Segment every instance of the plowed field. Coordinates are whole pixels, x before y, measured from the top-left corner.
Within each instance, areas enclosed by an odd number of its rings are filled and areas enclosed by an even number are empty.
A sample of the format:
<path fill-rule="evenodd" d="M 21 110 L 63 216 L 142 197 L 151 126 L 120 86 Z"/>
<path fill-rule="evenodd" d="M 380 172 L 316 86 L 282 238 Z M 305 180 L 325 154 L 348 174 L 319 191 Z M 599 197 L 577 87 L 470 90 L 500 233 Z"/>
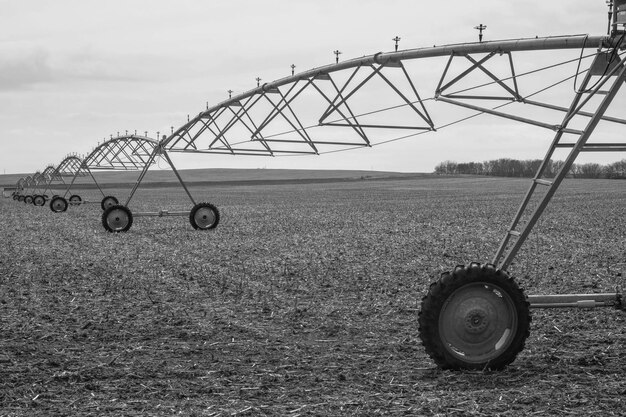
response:
<path fill-rule="evenodd" d="M 418 178 L 414 179 L 194 188 L 193 195 L 219 206 L 223 220 L 214 231 L 194 231 L 186 218 L 136 218 L 130 232 L 110 235 L 100 226 L 100 204 L 71 207 L 63 214 L 0 198 L 0 416 L 80 416 L 381 415 L 626 415 L 626 316 L 619 310 L 533 310 L 531 334 L 515 363 L 500 372 L 455 372 L 438 370 L 423 350 L 417 332 L 417 312 L 429 283 L 454 265 L 490 261 L 528 185 L 528 180 L 465 178 Z M 610 292 L 623 285 L 626 266 L 626 187 L 623 181 L 566 180 L 509 271 L 529 294 Z M 180 188 L 149 188 L 131 202 L 132 211 L 191 208 Z"/>

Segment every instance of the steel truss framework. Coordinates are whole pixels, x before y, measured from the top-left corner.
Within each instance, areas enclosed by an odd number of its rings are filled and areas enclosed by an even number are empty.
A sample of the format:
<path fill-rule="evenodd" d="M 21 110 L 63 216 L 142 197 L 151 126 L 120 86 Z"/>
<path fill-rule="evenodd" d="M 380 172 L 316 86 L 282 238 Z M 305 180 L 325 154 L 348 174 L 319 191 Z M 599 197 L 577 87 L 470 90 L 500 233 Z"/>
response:
<path fill-rule="evenodd" d="M 16 190 L 13 194 L 13 199 L 30 204 L 40 205 L 40 201 L 43 197 L 35 199 L 38 197 L 38 192 L 42 187 L 44 183 L 48 180 L 50 174 L 50 170 L 48 167 L 42 172 L 38 171 L 31 175 L 21 178 L 16 185 Z"/>
<path fill-rule="evenodd" d="M 127 231 L 132 225 L 133 217 L 189 216 L 190 223 L 196 229 L 213 229 L 219 222 L 219 211 L 213 204 L 196 202 L 162 143 L 149 138 L 132 135 L 113 138 L 96 148 L 83 162 L 81 169 L 89 172 L 93 181 L 97 183 L 90 171 L 95 169 L 118 170 L 132 170 L 141 171 L 125 203 L 120 205 L 118 200 L 111 196 L 104 196 L 104 192 L 99 188 L 104 197 L 101 204 L 103 210 L 102 223 L 105 229 L 110 232 L 116 232 Z M 132 199 L 150 167 L 155 164 L 158 158 L 165 160 L 170 167 L 189 198 L 193 206 L 190 211 L 180 211 L 160 210 L 156 212 L 137 212 L 133 214 L 128 207 Z"/>
<path fill-rule="evenodd" d="M 269 156 L 315 155 L 354 148 L 369 147 L 438 130 L 483 113 L 552 131 L 553 137 L 547 152 L 491 263 L 483 266 L 474 263 L 465 268 L 458 267 L 432 286 L 423 301 L 419 319 L 420 335 L 428 353 L 440 366 L 454 368 L 500 368 L 511 362 L 523 347 L 529 324 L 528 307 L 578 307 L 622 306 L 620 293 L 546 296 L 526 296 L 508 277 L 506 271 L 578 156 L 582 152 L 624 152 L 626 143 L 588 141 L 600 123 L 625 125 L 626 119 L 607 115 L 607 111 L 626 80 L 625 33 L 615 29 L 609 36 L 568 36 L 511 40 L 452 45 L 376 54 L 314 69 L 259 86 L 206 109 L 160 141 L 151 156 L 164 155 L 173 168 L 167 152 Z M 580 57 L 550 64 L 538 69 L 518 71 L 516 57 L 519 53 L 566 50 L 580 51 Z M 438 84 L 431 91 L 424 90 L 420 77 L 408 68 L 415 60 L 446 57 Z M 109 208 L 110 222 L 102 221 L 108 231 L 127 231 L 132 224 L 132 214 L 127 207 L 149 168 L 149 162 L 144 167 L 125 205 Z M 568 105 L 539 98 L 548 90 L 573 81 L 575 89 Z M 434 111 L 436 101 L 471 113 L 453 122 L 441 122 Z M 529 92 L 525 80 L 534 74 L 555 69 L 561 77 Z M 560 148 L 569 152 L 557 175 L 547 179 L 547 170 L 554 152 Z M 395 98 L 395 104 L 380 105 L 378 109 L 362 109 L 363 96 L 377 102 L 382 91 Z M 577 67 L 562 77 L 563 67 L 568 65 Z M 327 129 L 342 129 L 342 135 L 329 134 Z M 189 196 L 193 200 L 180 176 L 176 173 Z M 626 2 L 618 2 L 623 8 L 626 13 Z M 390 131 L 399 136 L 389 138 Z M 317 107 L 310 104 L 317 99 Z"/>
<path fill-rule="evenodd" d="M 20 179 L 17 183 L 15 188 L 16 190 L 13 194 L 13 198 L 16 200 L 32 203 L 38 206 L 43 206 L 49 198 L 47 193 L 55 188 L 57 188 L 61 185 L 67 185 L 65 179 L 74 176 L 80 167 L 81 161 L 76 155 L 69 155 L 57 166 L 49 165 L 42 171 Z"/>
<path fill-rule="evenodd" d="M 492 262 L 500 268 L 507 268 L 531 229 L 580 152 L 626 151 L 626 143 L 586 143 L 599 121 L 626 125 L 626 120 L 604 115 L 621 84 L 623 61 L 623 34 L 618 32 L 611 36 L 570 36 L 524 39 L 452 45 L 376 54 L 314 69 L 259 86 L 207 109 L 161 140 L 158 152 L 171 152 L 270 156 L 319 154 L 352 148 L 376 146 L 378 132 L 405 132 L 400 139 L 444 128 L 451 124 L 438 123 L 429 110 L 435 101 L 466 109 L 479 114 L 487 114 L 551 130 L 555 133 L 555 138 L 520 210 Z M 580 58 L 556 63 L 535 71 L 517 74 L 514 54 L 533 51 L 581 50 Z M 448 57 L 434 93 L 420 90 L 419 81 L 407 68 L 407 64 L 417 60 L 438 57 Z M 523 91 L 524 78 L 535 72 L 552 70 L 573 61 L 579 62 L 576 71 L 537 91 Z M 376 81 L 391 95 L 396 99 L 396 105 L 376 111 L 359 112 L 360 98 Z M 577 80 L 579 76 L 583 79 L 570 105 L 565 106 L 534 99 L 537 94 L 568 81 Z M 549 181 L 543 178 L 547 164 L 557 147 L 571 149 L 565 165 L 557 177 Z M 517 105 L 563 114 L 556 120 L 548 121 L 504 111 L 504 106 Z M 547 186 L 550 191 L 526 224 L 527 231 L 520 225 L 537 185 Z M 377 113 L 401 112 L 402 119 L 394 123 L 370 121 Z M 325 128 L 342 128 L 341 139 L 321 137 Z M 581 118 L 590 121 L 585 128 L 571 127 L 572 121 Z M 478 74 L 488 81 L 481 84 L 471 84 Z M 127 205 L 144 176 L 144 171 L 132 192 Z M 316 98 L 318 107 L 310 109 L 312 98 Z M 488 66 L 498 60 L 497 72 Z M 345 139 L 346 128 L 353 133 L 350 139 Z M 593 99 L 601 96 L 606 100 L 599 104 Z M 303 102 L 307 107 L 304 111 L 298 101 Z M 465 67 L 454 69 L 465 61 Z"/>
<path fill-rule="evenodd" d="M 58 195 L 53 191 L 64 189 L 67 185 L 67 181 L 77 175 L 83 175 L 80 171 L 81 159 L 76 155 L 68 155 L 50 172 L 48 181 L 42 193 L 45 200 L 48 200 L 48 192 L 54 193 L 52 198 L 56 198 Z"/>
<path fill-rule="evenodd" d="M 110 171 L 120 170 L 140 171 L 147 165 L 154 163 L 152 156 L 155 150 L 159 145 L 157 141 L 148 137 L 133 135 L 126 135 L 112 138 L 98 145 L 82 160 L 77 157 L 66 158 L 59 166 L 59 171 L 55 173 L 55 177 L 65 185 L 65 189 L 62 195 L 57 196 L 50 201 L 50 208 L 55 212 L 64 212 L 68 206 L 68 194 L 69 196 L 69 205 L 78 205 L 90 202 L 82 199 L 78 194 L 69 195 L 79 177 L 89 177 L 93 182 L 102 196 L 100 203 L 103 209 L 120 202 L 113 196 L 107 196 L 93 174 L 93 171 L 103 170 Z M 64 180 L 68 177 L 72 178 L 69 183 Z"/>

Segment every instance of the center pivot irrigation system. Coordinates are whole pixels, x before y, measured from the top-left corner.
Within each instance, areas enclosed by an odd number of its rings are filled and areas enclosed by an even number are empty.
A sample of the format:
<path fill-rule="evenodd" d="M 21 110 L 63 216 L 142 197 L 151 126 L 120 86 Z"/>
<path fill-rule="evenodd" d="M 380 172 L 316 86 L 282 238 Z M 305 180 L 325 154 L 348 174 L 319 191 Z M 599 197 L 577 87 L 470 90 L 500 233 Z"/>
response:
<path fill-rule="evenodd" d="M 501 369 L 514 360 L 528 337 L 531 318 L 529 308 L 624 306 L 620 292 L 605 294 L 526 295 L 506 271 L 581 152 L 626 152 L 626 145 L 601 129 L 626 125 L 626 119 L 607 114 L 626 80 L 626 0 L 610 2 L 608 34 L 600 36 L 578 35 L 482 42 L 483 24 L 478 42 L 379 53 L 342 62 L 338 62 L 263 84 L 206 109 L 160 140 L 133 135 L 114 138 L 98 146 L 81 163 L 64 195 L 53 198 L 50 204 L 54 212 L 67 209 L 66 198 L 78 175 L 90 175 L 94 169 L 129 169 L 141 171 L 124 205 L 102 192 L 102 223 L 109 232 L 129 231 L 135 216 L 188 215 L 195 229 L 213 229 L 219 221 L 219 211 L 211 203 L 196 203 L 169 156 L 171 152 L 268 156 L 319 155 L 410 139 L 425 133 L 437 131 L 478 116 L 489 116 L 534 126 L 553 133 L 548 150 L 496 252 L 489 263 L 458 266 L 432 284 L 423 299 L 418 319 L 420 336 L 426 351 L 440 367 L 456 369 Z M 194 205 L 190 212 L 133 213 L 128 206 L 149 169 L 160 156 L 168 162 Z M 560 171 L 552 177 L 547 177 L 550 161 L 557 151 L 567 154 Z M 424 87 L 428 80 L 423 69 L 442 68 L 429 89 Z M 21 196 L 24 189 L 36 187 L 38 175 L 16 185 Z M 603 140 L 590 141 L 595 131 Z M 445 103 L 446 113 L 436 112 Z"/>
<path fill-rule="evenodd" d="M 79 161 L 70 181 L 62 195 L 55 196 L 50 203 L 51 210 L 58 213 L 66 211 L 69 205 L 77 205 L 89 203 L 78 194 L 70 194 L 72 189 L 78 185 L 77 180 L 82 177 L 87 177 L 91 179 L 103 198 L 99 201 L 102 211 L 119 204 L 119 200 L 114 196 L 106 194 L 94 175 L 93 171 L 138 171 L 155 162 L 149 158 L 158 145 L 157 141 L 146 136 L 130 135 L 116 137 L 99 144 L 83 159 Z M 112 229 L 111 231 L 119 231 Z"/>

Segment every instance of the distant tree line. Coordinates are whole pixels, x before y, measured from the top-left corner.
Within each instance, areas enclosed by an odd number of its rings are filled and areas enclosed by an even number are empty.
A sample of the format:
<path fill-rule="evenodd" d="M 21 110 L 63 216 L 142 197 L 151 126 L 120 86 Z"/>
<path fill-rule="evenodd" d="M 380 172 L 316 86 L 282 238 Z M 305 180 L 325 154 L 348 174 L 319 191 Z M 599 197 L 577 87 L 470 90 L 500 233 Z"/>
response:
<path fill-rule="evenodd" d="M 483 162 L 475 162 L 459 163 L 452 161 L 446 161 L 442 162 L 435 167 L 435 174 L 444 175 L 457 175 L 461 174 L 495 176 L 508 177 L 533 177 L 537 172 L 543 160 L 521 160 L 502 158 Z M 574 164 L 567 175 L 576 178 L 595 178 L 626 179 L 626 159 L 606 165 L 596 163 Z M 544 177 L 554 177 L 560 170 L 563 167 L 564 161 L 554 161 L 550 160 L 546 169 Z"/>

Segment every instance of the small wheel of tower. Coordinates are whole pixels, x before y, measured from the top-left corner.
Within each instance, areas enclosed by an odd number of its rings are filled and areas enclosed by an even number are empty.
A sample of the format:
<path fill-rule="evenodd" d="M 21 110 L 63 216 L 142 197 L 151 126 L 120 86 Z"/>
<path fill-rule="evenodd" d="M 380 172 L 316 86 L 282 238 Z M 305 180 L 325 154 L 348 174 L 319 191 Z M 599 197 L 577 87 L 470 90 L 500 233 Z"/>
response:
<path fill-rule="evenodd" d="M 102 223 L 106 231 L 113 233 L 127 231 L 131 228 L 133 221 L 133 217 L 131 211 L 126 206 L 120 205 L 114 205 L 107 208 L 102 215 Z"/>
<path fill-rule="evenodd" d="M 71 195 L 69 199 L 69 204 L 73 206 L 80 205 L 82 202 L 82 198 L 78 195 Z"/>
<path fill-rule="evenodd" d="M 62 197 L 58 196 L 51 198 L 51 200 L 49 206 L 52 211 L 56 213 L 64 212 L 66 211 L 68 207 L 68 203 L 66 199 Z"/>
<path fill-rule="evenodd" d="M 529 311 L 529 305 L 523 292 L 516 283 L 505 271 L 498 270 L 491 264 L 482 266 L 476 262 L 467 267 L 457 266 L 452 273 L 447 272 L 443 274 L 440 280 L 432 284 L 426 296 L 423 298 L 418 320 L 421 339 L 426 351 L 439 367 L 446 369 L 501 369 L 514 361 L 518 353 L 523 349 L 525 341 L 528 336 L 531 319 Z"/>
<path fill-rule="evenodd" d="M 36 206 L 44 206 L 46 201 L 45 197 L 42 195 L 37 195 L 33 197 L 33 204 Z"/>
<path fill-rule="evenodd" d="M 29 195 L 25 196 L 23 201 L 27 204 L 32 204 L 33 202 L 33 197 Z"/>
<path fill-rule="evenodd" d="M 119 205 L 119 202 L 117 198 L 113 196 L 106 196 L 102 199 L 101 203 L 101 207 L 103 211 L 110 207 L 115 205 Z"/>
<path fill-rule="evenodd" d="M 195 205 L 190 212 L 189 217 L 190 222 L 193 228 L 199 230 L 205 230 L 214 229 L 218 225 L 220 218 L 220 213 L 216 206 L 210 203 L 204 202 Z"/>

